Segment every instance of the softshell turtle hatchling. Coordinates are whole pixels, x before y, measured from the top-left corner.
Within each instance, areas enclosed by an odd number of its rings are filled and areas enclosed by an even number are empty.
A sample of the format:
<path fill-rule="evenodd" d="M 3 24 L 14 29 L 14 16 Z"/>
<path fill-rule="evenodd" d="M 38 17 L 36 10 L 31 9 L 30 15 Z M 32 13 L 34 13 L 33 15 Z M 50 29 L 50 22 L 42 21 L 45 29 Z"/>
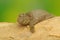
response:
<path fill-rule="evenodd" d="M 25 26 L 29 25 L 30 29 L 30 30 L 33 34 L 35 32 L 34 27 L 35 23 L 36 25 L 37 23 L 50 18 L 54 17 L 55 16 L 51 14 L 44 10 L 32 10 L 32 11 L 25 13 L 21 13 L 18 17 L 17 22 L 21 25 Z"/>

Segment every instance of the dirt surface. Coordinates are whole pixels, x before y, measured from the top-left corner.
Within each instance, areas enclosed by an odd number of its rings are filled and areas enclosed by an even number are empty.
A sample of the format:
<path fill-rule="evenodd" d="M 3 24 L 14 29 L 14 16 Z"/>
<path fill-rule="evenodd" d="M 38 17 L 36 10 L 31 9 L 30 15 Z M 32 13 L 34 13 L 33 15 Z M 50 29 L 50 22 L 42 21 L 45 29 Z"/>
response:
<path fill-rule="evenodd" d="M 0 40 L 60 40 L 60 17 L 55 17 L 50 19 L 49 19 L 41 22 L 35 25 L 35 33 L 32 34 L 29 29 L 29 25 L 28 27 L 22 27 L 20 26 L 16 23 L 2 22 L 0 22 Z"/>

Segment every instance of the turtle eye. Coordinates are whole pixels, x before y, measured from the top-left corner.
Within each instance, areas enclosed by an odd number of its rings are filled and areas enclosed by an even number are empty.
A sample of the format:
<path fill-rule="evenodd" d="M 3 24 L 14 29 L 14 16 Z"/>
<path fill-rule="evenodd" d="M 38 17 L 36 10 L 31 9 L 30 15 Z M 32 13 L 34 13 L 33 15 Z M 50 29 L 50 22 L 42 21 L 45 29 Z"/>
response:
<path fill-rule="evenodd" d="M 20 14 L 19 17 L 23 17 L 23 14 Z"/>
<path fill-rule="evenodd" d="M 23 15 L 24 14 L 20 15 L 22 18 Z"/>

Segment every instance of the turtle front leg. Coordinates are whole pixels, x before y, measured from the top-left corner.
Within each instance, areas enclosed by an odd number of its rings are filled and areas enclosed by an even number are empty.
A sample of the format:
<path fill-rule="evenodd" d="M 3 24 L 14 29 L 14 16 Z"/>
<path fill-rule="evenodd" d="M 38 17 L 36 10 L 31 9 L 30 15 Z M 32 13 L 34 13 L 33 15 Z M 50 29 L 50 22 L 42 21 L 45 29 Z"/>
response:
<path fill-rule="evenodd" d="M 30 30 L 33 34 L 35 31 L 35 26 L 34 28 L 35 24 L 37 24 L 39 21 L 36 19 L 32 19 L 34 20 L 31 20 L 29 24 Z"/>

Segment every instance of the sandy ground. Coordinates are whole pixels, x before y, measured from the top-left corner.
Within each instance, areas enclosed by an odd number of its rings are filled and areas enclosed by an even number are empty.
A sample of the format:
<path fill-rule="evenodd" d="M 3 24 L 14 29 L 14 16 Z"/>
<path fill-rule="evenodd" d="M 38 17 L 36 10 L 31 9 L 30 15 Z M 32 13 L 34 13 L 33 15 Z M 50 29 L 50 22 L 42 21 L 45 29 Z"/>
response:
<path fill-rule="evenodd" d="M 20 26 L 16 23 L 2 22 L 0 22 L 0 40 L 60 40 L 60 17 L 55 17 L 50 19 L 49 19 L 41 22 L 35 25 L 35 33 L 31 33 L 29 29 L 29 25 L 28 27 L 24 27 Z"/>

